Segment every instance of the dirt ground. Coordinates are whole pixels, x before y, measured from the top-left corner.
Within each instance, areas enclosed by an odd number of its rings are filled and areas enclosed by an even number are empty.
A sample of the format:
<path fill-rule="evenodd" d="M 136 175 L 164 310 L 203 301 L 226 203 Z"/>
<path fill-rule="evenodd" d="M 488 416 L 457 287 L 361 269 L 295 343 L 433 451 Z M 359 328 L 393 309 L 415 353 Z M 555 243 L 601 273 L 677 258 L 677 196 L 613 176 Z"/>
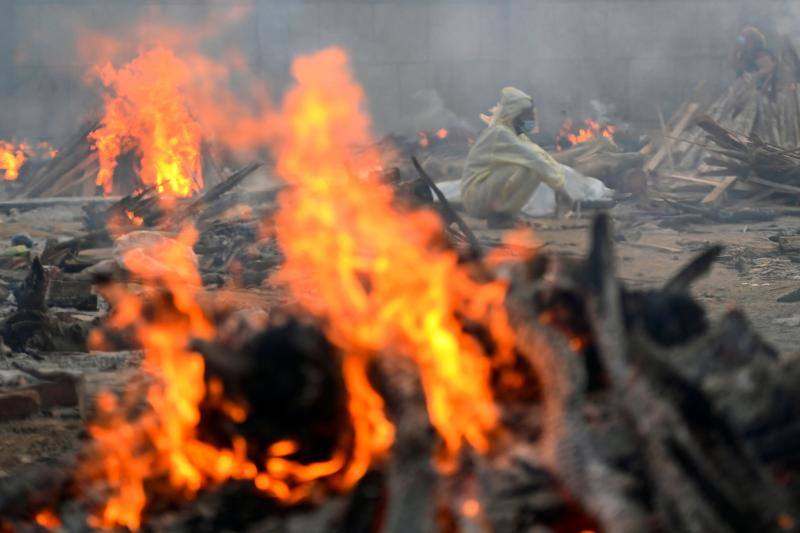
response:
<path fill-rule="evenodd" d="M 618 264 L 621 278 L 632 287 L 653 288 L 661 285 L 695 254 L 709 245 L 717 243 L 725 245 L 725 251 L 709 276 L 698 283 L 694 290 L 697 298 L 706 305 L 712 319 L 734 307 L 741 307 L 764 337 L 784 355 L 800 350 L 800 303 L 777 303 L 777 298 L 800 287 L 800 264 L 778 251 L 777 245 L 768 238 L 779 233 L 800 233 L 800 217 L 787 216 L 773 221 L 753 224 L 694 224 L 678 231 L 659 227 L 657 217 L 639 217 L 634 205 L 621 205 L 614 209 Z M 75 449 L 85 429 L 77 409 L 66 408 L 22 420 L 0 423 L 0 477 L 11 474 L 15 468 L 23 464 L 53 458 Z M 80 232 L 79 213 L 72 209 L 48 209 L 1 217 L 0 242 L 7 242 L 11 235 L 23 231 L 31 235 L 41 250 L 45 238 L 57 235 L 67 237 Z M 573 255 L 584 255 L 587 249 L 591 215 L 578 219 L 539 219 L 527 221 L 540 241 L 549 249 Z M 57 356 L 46 363 L 54 368 L 96 364 L 91 356 Z M 481 222 L 470 221 L 481 240 L 498 241 L 502 232 L 485 230 Z M 12 369 L 12 360 L 0 358 L 0 371 Z M 122 368 L 130 363 L 117 361 Z"/>
<path fill-rule="evenodd" d="M 768 239 L 771 235 L 800 233 L 800 216 L 785 216 L 772 221 L 749 224 L 694 224 L 678 231 L 659 227 L 655 222 L 640 223 L 625 205 L 614 209 L 618 267 L 621 279 L 633 288 L 657 288 L 697 253 L 714 243 L 724 245 L 724 251 L 709 275 L 693 287 L 696 298 L 705 305 L 712 320 L 731 308 L 742 308 L 763 337 L 783 354 L 800 351 L 800 303 L 778 303 L 777 298 L 800 288 L 800 264 L 778 250 L 778 245 Z M 581 220 L 538 219 L 529 221 L 537 237 L 548 249 L 575 255 L 584 255 L 588 248 L 590 215 Z M 499 237 L 500 232 L 479 230 L 479 234 Z"/>

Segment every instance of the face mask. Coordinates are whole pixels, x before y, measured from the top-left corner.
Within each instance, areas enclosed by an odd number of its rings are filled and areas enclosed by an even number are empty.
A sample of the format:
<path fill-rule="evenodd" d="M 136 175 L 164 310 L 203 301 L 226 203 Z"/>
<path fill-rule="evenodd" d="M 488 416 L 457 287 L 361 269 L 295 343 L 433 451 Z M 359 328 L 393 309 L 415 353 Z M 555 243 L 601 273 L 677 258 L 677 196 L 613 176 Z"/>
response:
<path fill-rule="evenodd" d="M 536 125 L 535 120 L 531 119 L 525 119 L 517 122 L 518 133 L 523 133 L 527 134 L 533 131 Z"/>

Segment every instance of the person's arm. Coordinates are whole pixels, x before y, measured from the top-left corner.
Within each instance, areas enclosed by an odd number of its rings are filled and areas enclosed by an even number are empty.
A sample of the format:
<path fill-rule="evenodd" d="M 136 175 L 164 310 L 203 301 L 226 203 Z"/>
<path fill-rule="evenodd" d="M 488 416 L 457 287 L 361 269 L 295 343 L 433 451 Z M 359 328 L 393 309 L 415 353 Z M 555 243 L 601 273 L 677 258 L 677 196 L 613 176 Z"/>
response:
<path fill-rule="evenodd" d="M 547 152 L 530 140 L 524 140 L 516 136 L 507 127 L 498 132 L 493 148 L 492 157 L 494 161 L 519 165 L 531 169 L 544 182 L 555 191 L 563 190 L 565 182 L 565 174 L 560 164 L 555 161 Z"/>

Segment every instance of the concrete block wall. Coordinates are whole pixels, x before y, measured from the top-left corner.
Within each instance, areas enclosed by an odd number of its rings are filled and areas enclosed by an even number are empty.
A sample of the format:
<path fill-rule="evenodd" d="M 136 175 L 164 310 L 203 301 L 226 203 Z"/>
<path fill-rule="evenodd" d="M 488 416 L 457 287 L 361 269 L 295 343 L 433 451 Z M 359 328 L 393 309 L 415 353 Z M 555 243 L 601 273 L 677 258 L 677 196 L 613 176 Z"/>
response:
<path fill-rule="evenodd" d="M 557 128 L 563 113 L 579 119 L 592 114 L 591 99 L 615 106 L 620 118 L 645 125 L 655 125 L 657 102 L 668 115 L 702 78 L 709 81 L 712 89 L 724 86 L 733 76 L 726 62 L 733 38 L 744 23 L 756 23 L 774 29 L 800 17 L 794 0 L 146 0 L 0 0 L 0 83 L 0 137 L 58 138 L 72 133 L 80 116 L 98 104 L 81 79 L 89 67 L 75 50 L 75 36 L 89 29 L 124 28 L 139 19 L 161 22 L 173 20 L 202 22 L 241 5 L 250 9 L 236 31 L 226 34 L 224 45 L 237 47 L 278 93 L 288 82 L 291 57 L 333 44 L 349 49 L 356 74 L 366 90 L 378 131 L 433 126 L 422 124 L 423 95 L 438 94 L 444 106 L 477 127 L 477 114 L 494 103 L 500 88 L 511 83 L 536 94 L 545 128 Z"/>

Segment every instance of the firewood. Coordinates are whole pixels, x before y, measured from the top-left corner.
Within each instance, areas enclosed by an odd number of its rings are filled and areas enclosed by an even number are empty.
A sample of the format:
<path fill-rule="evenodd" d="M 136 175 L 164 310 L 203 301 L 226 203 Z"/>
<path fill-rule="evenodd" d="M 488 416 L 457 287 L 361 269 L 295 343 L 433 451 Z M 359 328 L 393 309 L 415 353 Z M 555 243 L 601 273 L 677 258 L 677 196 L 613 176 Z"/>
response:
<path fill-rule="evenodd" d="M 481 246 L 474 234 L 464 221 L 452 207 L 449 202 L 439 188 L 422 167 L 416 157 L 412 157 L 412 162 L 416 170 L 420 177 L 434 193 L 438 201 L 438 205 L 448 226 L 454 223 L 462 234 L 466 239 L 470 247 L 470 251 L 474 256 L 479 257 L 482 252 Z"/>

